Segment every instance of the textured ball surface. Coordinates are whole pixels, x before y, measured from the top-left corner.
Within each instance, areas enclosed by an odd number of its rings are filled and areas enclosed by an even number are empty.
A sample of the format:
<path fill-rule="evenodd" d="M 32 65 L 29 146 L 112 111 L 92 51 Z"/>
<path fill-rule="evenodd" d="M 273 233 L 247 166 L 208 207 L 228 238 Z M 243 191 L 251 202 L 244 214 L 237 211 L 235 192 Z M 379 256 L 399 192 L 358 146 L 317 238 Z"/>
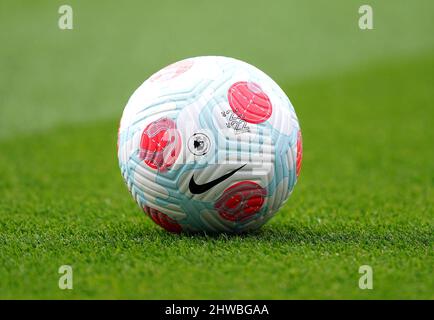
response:
<path fill-rule="evenodd" d="M 299 176 L 302 156 L 302 141 L 300 128 L 294 109 L 287 96 L 271 78 L 253 66 L 233 58 L 207 56 L 186 59 L 167 66 L 146 80 L 132 95 L 123 113 L 118 134 L 118 153 L 120 169 L 130 192 L 142 210 L 158 225 L 170 232 L 240 232 L 257 229 L 272 217 L 289 197 Z"/>

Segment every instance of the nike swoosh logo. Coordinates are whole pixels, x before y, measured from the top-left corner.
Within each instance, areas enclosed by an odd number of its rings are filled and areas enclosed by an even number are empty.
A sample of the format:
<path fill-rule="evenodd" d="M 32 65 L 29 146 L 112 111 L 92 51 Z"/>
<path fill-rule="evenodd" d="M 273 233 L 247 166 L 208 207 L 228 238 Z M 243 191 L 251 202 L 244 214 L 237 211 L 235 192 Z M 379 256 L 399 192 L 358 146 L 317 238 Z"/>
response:
<path fill-rule="evenodd" d="M 240 167 L 231 171 L 220 177 L 214 180 L 208 182 L 204 184 L 197 184 L 194 180 L 194 173 L 192 176 L 189 183 L 189 189 L 192 194 L 201 194 L 207 191 L 213 187 L 227 179 L 237 172 L 239 170 L 243 168 L 243 167 L 247 165 L 245 164 Z"/>

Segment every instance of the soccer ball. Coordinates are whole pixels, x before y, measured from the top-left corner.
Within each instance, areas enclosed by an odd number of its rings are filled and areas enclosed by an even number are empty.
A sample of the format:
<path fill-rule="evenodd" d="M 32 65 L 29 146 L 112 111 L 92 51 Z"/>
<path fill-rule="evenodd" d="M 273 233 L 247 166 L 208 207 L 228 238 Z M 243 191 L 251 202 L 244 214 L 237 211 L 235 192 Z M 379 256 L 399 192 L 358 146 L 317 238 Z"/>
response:
<path fill-rule="evenodd" d="M 216 232 L 237 233 L 257 229 L 274 215 L 291 194 L 299 175 L 302 157 L 302 143 L 300 127 L 293 106 L 284 92 L 271 78 L 253 66 L 232 58 L 213 56 L 205 56 L 186 59 L 167 66 L 147 79 L 132 95 L 123 112 L 118 134 L 118 154 L 120 169 L 130 192 L 142 210 L 156 223 L 170 232 Z"/>

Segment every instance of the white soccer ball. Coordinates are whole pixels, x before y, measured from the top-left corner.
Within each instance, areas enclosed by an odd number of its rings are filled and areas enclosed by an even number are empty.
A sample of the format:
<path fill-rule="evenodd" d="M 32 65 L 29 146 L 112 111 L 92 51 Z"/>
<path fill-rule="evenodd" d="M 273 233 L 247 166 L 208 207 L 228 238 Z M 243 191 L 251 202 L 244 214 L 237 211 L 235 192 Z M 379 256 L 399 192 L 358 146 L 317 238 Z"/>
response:
<path fill-rule="evenodd" d="M 121 171 L 129 190 L 140 207 L 157 224 L 170 232 L 240 232 L 257 229 L 274 215 L 291 194 L 299 174 L 302 156 L 301 132 L 293 106 L 281 88 L 266 74 L 249 64 L 232 58 L 213 56 L 205 56 L 182 60 L 166 67 L 150 77 L 136 90 L 127 103 L 120 124 L 118 138 L 118 154 Z"/>

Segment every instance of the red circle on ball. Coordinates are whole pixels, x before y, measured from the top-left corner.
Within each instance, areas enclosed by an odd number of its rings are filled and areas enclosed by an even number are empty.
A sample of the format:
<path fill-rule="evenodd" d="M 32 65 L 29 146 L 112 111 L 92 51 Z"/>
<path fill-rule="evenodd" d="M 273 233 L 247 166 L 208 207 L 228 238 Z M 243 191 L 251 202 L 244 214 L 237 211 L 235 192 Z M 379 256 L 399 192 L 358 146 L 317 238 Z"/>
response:
<path fill-rule="evenodd" d="M 297 146 L 296 165 L 296 175 L 298 179 L 298 177 L 300 173 L 302 162 L 303 150 L 302 141 L 302 137 L 301 130 L 298 131 L 297 140 Z"/>
<path fill-rule="evenodd" d="M 165 214 L 156 209 L 152 208 L 148 206 L 144 206 L 143 209 L 144 211 L 153 221 L 164 229 L 170 232 L 175 233 L 180 233 L 182 230 L 182 228 L 176 221 Z"/>
<path fill-rule="evenodd" d="M 247 82 L 243 81 L 234 83 L 228 90 L 228 102 L 234 113 L 241 119 L 247 122 L 255 124 L 261 123 L 267 120 L 272 115 L 272 105 L 268 96 L 259 85 L 253 82 Z"/>
<path fill-rule="evenodd" d="M 225 190 L 222 195 L 215 204 L 215 208 L 223 219 L 236 222 L 241 222 L 247 220 L 256 213 L 259 212 L 265 202 L 265 198 L 267 194 L 266 190 L 258 184 L 252 181 L 241 181 L 233 185 Z"/>
<path fill-rule="evenodd" d="M 189 60 L 184 60 L 176 62 L 166 67 L 159 71 L 150 78 L 151 83 L 152 82 L 162 82 L 170 80 L 177 77 L 186 72 L 193 66 L 193 61 L 188 59 Z"/>
<path fill-rule="evenodd" d="M 179 155 L 181 147 L 181 136 L 178 130 L 177 131 L 175 121 L 169 118 L 163 117 L 149 124 L 142 133 L 140 144 L 140 151 L 139 156 L 150 168 L 161 170 L 167 170 L 176 160 Z"/>

